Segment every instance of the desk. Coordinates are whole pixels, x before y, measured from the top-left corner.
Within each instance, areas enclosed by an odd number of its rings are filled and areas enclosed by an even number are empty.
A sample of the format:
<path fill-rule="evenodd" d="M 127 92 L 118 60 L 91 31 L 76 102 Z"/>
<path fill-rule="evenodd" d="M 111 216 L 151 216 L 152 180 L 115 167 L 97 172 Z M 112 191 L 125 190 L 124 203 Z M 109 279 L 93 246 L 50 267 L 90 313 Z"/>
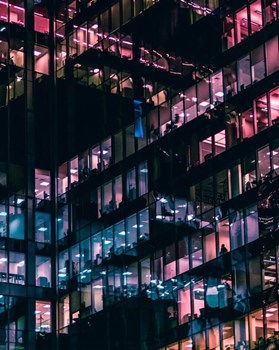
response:
<path fill-rule="evenodd" d="M 9 283 L 20 284 L 24 285 L 25 283 L 25 279 L 24 275 L 13 274 L 1 273 L 0 274 L 0 282 Z"/>

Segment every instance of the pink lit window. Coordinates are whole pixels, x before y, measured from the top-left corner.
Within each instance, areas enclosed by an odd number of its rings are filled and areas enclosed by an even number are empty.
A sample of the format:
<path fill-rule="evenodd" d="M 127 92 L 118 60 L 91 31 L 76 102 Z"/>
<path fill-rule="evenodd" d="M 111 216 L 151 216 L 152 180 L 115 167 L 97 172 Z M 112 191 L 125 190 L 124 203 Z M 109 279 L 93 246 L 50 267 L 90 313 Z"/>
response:
<path fill-rule="evenodd" d="M 244 40 L 249 35 L 248 32 L 248 22 L 247 9 L 246 7 L 236 13 L 235 21 L 236 33 L 236 42 L 238 43 Z"/>
<path fill-rule="evenodd" d="M 49 33 L 49 21 L 48 17 L 47 10 L 43 8 L 35 8 L 34 15 L 34 25 L 35 31 L 43 33 Z"/>
<path fill-rule="evenodd" d="M 9 22 L 11 23 L 15 23 L 22 26 L 25 26 L 25 9 L 17 5 L 11 4 L 10 5 L 10 13 Z"/>
<path fill-rule="evenodd" d="M 5 0 L 1 0 L 0 3 L 0 20 L 5 21 L 7 22 L 8 20 L 8 4 Z"/>

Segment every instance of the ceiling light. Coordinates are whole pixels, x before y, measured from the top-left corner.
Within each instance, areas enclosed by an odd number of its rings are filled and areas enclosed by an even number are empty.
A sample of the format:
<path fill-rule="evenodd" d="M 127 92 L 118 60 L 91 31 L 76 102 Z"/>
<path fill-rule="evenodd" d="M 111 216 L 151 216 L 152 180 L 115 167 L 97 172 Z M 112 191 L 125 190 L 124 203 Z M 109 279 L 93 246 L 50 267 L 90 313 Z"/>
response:
<path fill-rule="evenodd" d="M 224 95 L 224 93 L 220 91 L 219 91 L 215 93 L 215 96 L 219 97 L 223 97 Z"/>
<path fill-rule="evenodd" d="M 23 201 L 24 203 L 24 199 L 20 198 L 19 199 L 18 197 L 17 202 L 18 205 L 22 203 Z"/>
<path fill-rule="evenodd" d="M 99 73 L 100 69 L 99 71 L 99 68 L 96 68 L 94 69 L 93 70 L 94 73 Z"/>
<path fill-rule="evenodd" d="M 38 231 L 43 232 L 47 231 L 47 228 L 45 227 L 40 227 L 38 230 Z"/>
<path fill-rule="evenodd" d="M 132 275 L 132 272 L 126 271 L 128 272 L 123 272 L 124 277 L 126 275 Z"/>
<path fill-rule="evenodd" d="M 1 211 L 0 214 L 0 216 L 7 216 L 7 213 L 3 211 Z"/>
<path fill-rule="evenodd" d="M 200 106 L 205 107 L 209 105 L 209 102 L 205 101 L 202 101 L 200 104 Z"/>
<path fill-rule="evenodd" d="M 48 186 L 49 184 L 49 182 L 43 181 L 39 184 L 42 186 Z"/>
<path fill-rule="evenodd" d="M 277 311 L 277 308 L 273 308 L 275 307 L 268 309 L 267 312 L 273 312 Z"/>
<path fill-rule="evenodd" d="M 7 261 L 7 258 L 0 258 L 0 264 L 1 264 Z"/>
<path fill-rule="evenodd" d="M 21 267 L 25 265 L 24 259 L 23 261 L 22 261 L 18 263 L 17 264 L 18 267 Z"/>
<path fill-rule="evenodd" d="M 144 168 L 145 169 L 141 169 L 140 172 L 143 173 L 148 173 L 148 169 Z"/>
<path fill-rule="evenodd" d="M 268 313 L 268 311 L 265 315 L 267 319 L 268 318 L 274 315 L 272 313 Z"/>
<path fill-rule="evenodd" d="M 51 305 L 47 304 L 42 307 L 46 308 L 50 308 L 50 306 Z"/>
<path fill-rule="evenodd" d="M 58 276 L 59 277 L 64 278 L 62 277 L 66 277 L 66 274 L 64 273 L 59 273 Z"/>
<path fill-rule="evenodd" d="M 124 236 L 125 235 L 125 231 L 122 231 L 117 234 L 122 235 Z"/>
<path fill-rule="evenodd" d="M 44 315 L 49 316 L 51 313 L 48 311 L 44 313 Z"/>
<path fill-rule="evenodd" d="M 138 225 L 136 224 L 131 227 L 135 228 L 139 228 L 137 227 L 141 228 L 144 226 L 142 225 Z"/>
<path fill-rule="evenodd" d="M 41 53 L 41 52 L 36 50 L 34 50 L 34 54 L 36 57 L 42 54 Z"/>
<path fill-rule="evenodd" d="M 71 174 L 75 174 L 79 171 L 77 169 L 70 169 Z"/>
<path fill-rule="evenodd" d="M 98 28 L 98 24 L 94 24 L 91 28 L 96 29 Z"/>

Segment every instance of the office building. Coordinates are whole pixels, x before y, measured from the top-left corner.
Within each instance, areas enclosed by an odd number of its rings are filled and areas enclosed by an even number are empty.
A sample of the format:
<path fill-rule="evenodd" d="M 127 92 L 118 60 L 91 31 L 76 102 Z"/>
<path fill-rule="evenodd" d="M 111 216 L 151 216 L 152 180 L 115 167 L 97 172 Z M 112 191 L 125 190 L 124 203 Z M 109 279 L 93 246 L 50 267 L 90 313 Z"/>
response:
<path fill-rule="evenodd" d="M 56 349 L 151 350 L 226 350 L 279 349 L 278 296 L 279 254 L 279 85 L 279 0 L 112 0 L 36 1 L 0 0 L 0 116 L 1 120 L 0 163 L 0 350 Z"/>

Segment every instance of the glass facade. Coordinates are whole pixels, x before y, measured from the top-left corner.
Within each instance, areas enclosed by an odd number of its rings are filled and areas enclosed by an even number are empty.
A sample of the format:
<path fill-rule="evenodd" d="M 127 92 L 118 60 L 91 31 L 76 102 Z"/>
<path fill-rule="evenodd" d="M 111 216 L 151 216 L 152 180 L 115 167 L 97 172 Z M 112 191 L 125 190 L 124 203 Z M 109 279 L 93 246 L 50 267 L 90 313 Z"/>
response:
<path fill-rule="evenodd" d="M 279 189 L 279 77 L 278 0 L 225 1 L 221 0 L 172 1 L 148 0 L 116 0 L 30 1 L 2 0 L 0 4 L 0 112 L 2 136 L 0 140 L 0 350 L 64 349 L 145 350 L 254 350 L 279 348 L 278 297 L 279 255 Z"/>

